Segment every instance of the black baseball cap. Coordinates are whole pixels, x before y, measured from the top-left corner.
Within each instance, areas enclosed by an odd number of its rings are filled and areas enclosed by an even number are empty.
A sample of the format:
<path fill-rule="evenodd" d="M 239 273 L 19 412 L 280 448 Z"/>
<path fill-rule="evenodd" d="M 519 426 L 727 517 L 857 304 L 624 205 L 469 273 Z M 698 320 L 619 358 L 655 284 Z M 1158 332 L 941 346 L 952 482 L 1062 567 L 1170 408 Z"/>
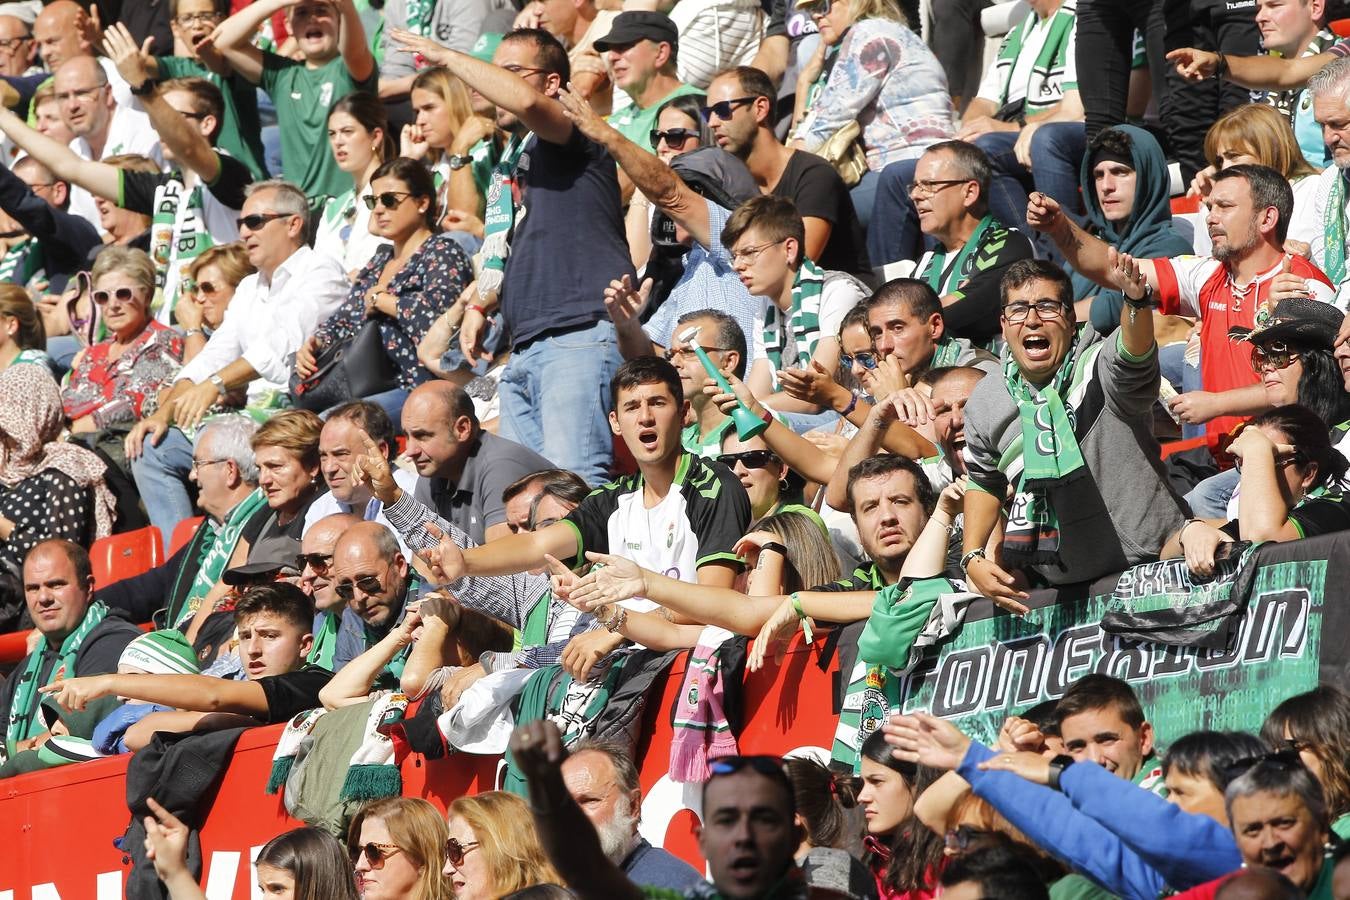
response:
<path fill-rule="evenodd" d="M 593 42 L 594 49 L 604 52 L 617 47 L 622 47 L 643 39 L 669 43 L 675 49 L 678 45 L 678 30 L 671 18 L 663 13 L 652 11 L 626 11 L 620 13 L 614 20 L 609 33 Z"/>

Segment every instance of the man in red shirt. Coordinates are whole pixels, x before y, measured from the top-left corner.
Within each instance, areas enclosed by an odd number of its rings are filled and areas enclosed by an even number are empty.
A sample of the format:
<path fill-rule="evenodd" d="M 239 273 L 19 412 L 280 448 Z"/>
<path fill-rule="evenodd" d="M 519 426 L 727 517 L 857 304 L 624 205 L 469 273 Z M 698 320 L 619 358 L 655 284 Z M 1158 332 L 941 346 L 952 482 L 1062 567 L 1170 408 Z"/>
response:
<path fill-rule="evenodd" d="M 1251 364 L 1251 344 L 1230 340 L 1230 328 L 1251 328 L 1278 300 L 1301 296 L 1331 303 L 1336 291 L 1325 274 L 1304 257 L 1285 254 L 1283 246 L 1294 202 L 1288 182 L 1273 169 L 1257 165 L 1235 165 L 1215 174 L 1207 225 L 1213 246 L 1213 257 L 1178 257 L 1138 261 L 1163 314 L 1200 318 L 1202 390 L 1179 395 L 1172 402 L 1172 411 L 1182 421 L 1194 424 L 1206 423 L 1209 436 L 1226 433 L 1245 417 L 1270 407 Z M 1027 217 L 1029 225 L 1050 234 L 1072 268 L 1098 284 L 1111 286 L 1106 243 L 1086 233 L 1061 212 L 1055 201 L 1038 192 L 1029 200 Z"/>

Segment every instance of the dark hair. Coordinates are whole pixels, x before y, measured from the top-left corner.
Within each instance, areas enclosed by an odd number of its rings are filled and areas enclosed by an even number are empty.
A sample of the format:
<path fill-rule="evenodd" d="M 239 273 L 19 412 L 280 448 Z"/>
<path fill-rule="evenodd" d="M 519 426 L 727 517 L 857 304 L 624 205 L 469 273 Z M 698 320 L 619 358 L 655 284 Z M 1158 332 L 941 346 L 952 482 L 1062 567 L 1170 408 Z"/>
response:
<path fill-rule="evenodd" d="M 942 871 L 941 881 L 942 887 L 951 887 L 964 882 L 974 882 L 980 885 L 982 896 L 996 897 L 1000 900 L 1048 900 L 1049 894 L 1035 867 L 1024 852 L 1017 850 L 1012 844 L 1000 844 L 975 853 L 964 854 L 952 859 Z"/>
<path fill-rule="evenodd" d="M 736 352 L 738 356 L 738 363 L 733 372 L 739 378 L 744 378 L 748 363 L 748 355 L 747 340 L 743 330 L 734 317 L 724 311 L 712 308 L 705 308 L 686 312 L 676 320 L 676 330 L 672 330 L 672 336 L 678 335 L 678 327 L 697 318 L 709 319 L 717 323 L 716 338 L 719 347 Z"/>
<path fill-rule="evenodd" d="M 571 73 L 569 57 L 567 51 L 556 37 L 546 30 L 539 28 L 517 28 L 504 35 L 502 42 L 526 42 L 533 45 L 536 65 L 546 73 L 557 75 L 564 86 L 569 82 Z"/>
<path fill-rule="evenodd" d="M 746 755 L 720 758 L 712 761 L 713 771 L 707 780 L 703 782 L 700 793 L 703 810 L 707 811 L 707 794 L 715 779 L 745 772 L 754 774 L 774 784 L 781 792 L 790 818 L 796 814 L 795 796 L 782 759 L 778 757 Z M 717 765 L 718 761 L 733 767 L 730 771 L 724 770 L 718 771 Z"/>
<path fill-rule="evenodd" d="M 1137 731 L 1145 722 L 1144 711 L 1136 694 L 1127 682 L 1111 676 L 1098 673 L 1093 673 L 1084 676 L 1071 685 L 1056 705 L 1056 720 L 1061 727 L 1066 719 L 1084 712 L 1114 708 L 1126 724 Z"/>
<path fill-rule="evenodd" d="M 573 900 L 578 896 L 565 887 L 552 883 L 531 885 L 514 892 L 504 895 L 500 900 Z"/>
<path fill-rule="evenodd" d="M 659 107 L 655 121 L 659 120 L 661 113 L 668 109 L 674 109 L 694 121 L 698 133 L 700 147 L 716 146 L 715 139 L 709 126 L 702 114 L 702 108 L 707 96 L 700 94 L 682 94 L 665 102 Z"/>
<path fill-rule="evenodd" d="M 737 66 L 718 73 L 714 78 L 719 78 L 727 76 L 734 76 L 738 83 L 740 94 L 747 97 L 764 98 L 768 100 L 772 106 L 776 104 L 778 94 L 769 76 L 760 69 L 749 66 Z"/>
<path fill-rule="evenodd" d="M 757 228 L 766 241 L 780 242 L 790 238 L 797 241 L 799 251 L 793 265 L 799 267 L 805 255 L 805 231 L 803 219 L 794 203 L 789 199 L 768 195 L 764 195 L 748 200 L 734 211 L 727 220 L 721 234 L 721 242 L 728 250 L 751 228 Z"/>
<path fill-rule="evenodd" d="M 246 591 L 236 604 L 234 612 L 235 623 L 240 623 L 253 616 L 265 613 L 275 614 L 308 633 L 312 630 L 315 612 L 313 598 L 307 595 L 296 585 L 283 581 L 277 581 L 255 586 Z"/>
<path fill-rule="evenodd" d="M 1230 768 L 1239 761 L 1259 756 L 1267 750 L 1260 740 L 1245 732 L 1196 731 L 1186 735 L 1173 742 L 1164 756 L 1161 766 L 1164 776 L 1173 771 L 1186 775 L 1204 778 L 1222 792 L 1233 775 Z"/>
<path fill-rule="evenodd" d="M 1107 128 L 1098 133 L 1088 146 L 1086 156 L 1089 161 L 1093 160 L 1098 151 L 1104 150 L 1111 155 L 1120 157 L 1126 160 L 1133 160 L 1133 140 L 1127 132 L 1116 128 Z"/>
<path fill-rule="evenodd" d="M 93 575 L 90 557 L 86 549 L 80 545 L 69 540 L 58 538 L 48 538 L 40 541 L 31 548 L 25 557 L 25 561 L 35 553 L 43 548 L 52 547 L 62 552 L 74 570 L 75 577 L 82 589 L 86 588 Z"/>
<path fill-rule="evenodd" d="M 1214 184 L 1233 178 L 1240 178 L 1248 182 L 1255 211 L 1259 211 L 1269 207 L 1275 207 L 1278 214 L 1275 236 L 1276 243 L 1282 244 L 1286 238 L 1294 204 L 1292 188 L 1283 175 L 1268 166 L 1251 164 L 1238 164 L 1221 169 L 1211 178 Z"/>
<path fill-rule="evenodd" d="M 898 304 L 917 319 L 926 320 L 936 313 L 941 315 L 943 311 L 941 300 L 933 288 L 924 281 L 911 278 L 898 278 L 887 282 L 877 289 L 864 303 L 868 313 L 879 306 Z"/>
<path fill-rule="evenodd" d="M 857 481 L 887 476 L 898 471 L 904 471 L 911 474 L 915 483 L 916 498 L 926 514 L 931 514 L 937 502 L 937 493 L 918 463 L 906 457 L 895 454 L 881 454 L 866 459 L 853 466 L 848 472 L 845 492 L 851 507 L 853 503 L 853 489 Z"/>
<path fill-rule="evenodd" d="M 212 115 L 215 119 L 215 126 L 207 139 L 214 144 L 218 138 L 224 123 L 224 99 L 221 91 L 215 84 L 203 77 L 184 77 L 166 80 L 160 87 L 161 96 L 174 91 L 187 92 L 192 98 L 192 112 L 199 115 Z"/>
<path fill-rule="evenodd" d="M 917 383 L 928 386 L 933 392 L 949 381 L 953 381 L 959 378 L 971 378 L 975 383 L 983 379 L 988 373 L 981 369 L 971 366 L 952 365 L 929 369 L 919 378 Z"/>
<path fill-rule="evenodd" d="M 365 130 L 372 133 L 378 129 L 382 135 L 380 154 L 381 159 L 390 161 L 396 154 L 396 145 L 390 129 L 386 107 L 376 95 L 361 91 L 356 91 L 346 95 L 333 104 L 328 113 L 328 119 L 337 112 L 349 115 Z"/>
<path fill-rule="evenodd" d="M 982 212 L 988 208 L 992 172 L 992 168 L 987 154 L 975 144 L 959 140 L 946 140 L 928 146 L 924 151 L 924 155 L 942 152 L 950 154 L 957 171 L 957 178 L 975 181 L 979 188 L 979 196 L 973 209 Z"/>
<path fill-rule="evenodd" d="M 1310 410 L 1298 404 L 1291 404 L 1272 409 L 1250 420 L 1248 427 L 1270 427 L 1284 433 L 1301 458 L 1300 465 L 1304 468 L 1311 464 L 1317 464 L 1317 474 L 1310 489 L 1315 489 L 1333 481 L 1341 481 L 1350 465 L 1345 457 L 1332 445 L 1327 425 Z"/>
<path fill-rule="evenodd" d="M 631 359 L 622 364 L 611 380 L 611 405 L 617 409 L 618 403 L 618 396 L 621 390 L 632 389 L 645 384 L 661 383 L 667 387 L 678 406 L 684 402 L 683 388 L 678 371 L 669 361 L 656 357 L 647 356 Z"/>
<path fill-rule="evenodd" d="M 436 199 L 437 193 L 434 179 L 430 171 L 419 161 L 404 157 L 396 157 L 391 159 L 387 158 L 373 173 L 370 180 L 371 184 L 377 179 L 389 177 L 395 178 L 403 182 L 412 196 L 418 198 L 426 198 L 430 201 L 424 217 L 427 225 L 433 232 L 438 231 L 436 208 Z"/>
<path fill-rule="evenodd" d="M 314 827 L 301 827 L 276 836 L 263 846 L 256 859 L 255 865 L 266 865 L 288 872 L 294 880 L 296 900 L 355 900 L 358 896 L 351 861 L 342 843 L 330 834 Z"/>
<path fill-rule="evenodd" d="M 341 420 L 349 420 L 363 431 L 377 444 L 384 442 L 388 450 L 390 460 L 396 452 L 395 429 L 386 411 L 378 405 L 367 401 L 352 401 L 330 411 L 325 423 Z"/>
<path fill-rule="evenodd" d="M 941 869 L 944 856 L 945 837 L 930 830 L 912 814 L 899 824 L 889 837 L 890 856 L 881 879 L 887 887 L 898 892 L 934 887 L 930 880 L 933 874 Z M 917 797 L 941 775 L 939 771 L 896 759 L 885 742 L 883 733 L 879 729 L 864 739 L 860 756 L 895 771 L 911 789 L 913 796 Z"/>
<path fill-rule="evenodd" d="M 1232 896 L 1234 892 L 1241 891 L 1243 897 L 1253 896 L 1251 889 L 1258 891 L 1256 895 L 1271 900 L 1300 900 L 1306 896 L 1303 891 L 1278 870 L 1262 867 L 1246 867 L 1225 878 L 1214 893 L 1214 900 L 1220 900 Z M 1246 882 L 1255 883 L 1244 888 Z"/>
<path fill-rule="evenodd" d="M 1044 736 L 1053 737 L 1060 737 L 1059 723 L 1056 716 L 1057 700 L 1047 700 L 1035 705 L 1022 713 L 1020 717 L 1036 725 Z"/>
<path fill-rule="evenodd" d="M 1330 428 L 1350 418 L 1350 393 L 1346 392 L 1341 372 L 1332 352 L 1323 347 L 1312 349 L 1299 349 L 1302 372 L 1297 387 L 1297 403 L 1309 409 Z"/>
<path fill-rule="evenodd" d="M 590 493 L 590 488 L 582 478 L 575 473 L 568 470 L 555 468 L 533 472 L 518 479 L 502 491 L 502 503 L 508 502 L 534 484 L 539 484 L 539 494 L 551 496 L 563 502 L 578 504 Z"/>
<path fill-rule="evenodd" d="M 816 847 L 841 847 L 848 836 L 849 816 L 843 803 L 851 807 L 856 803 L 855 779 L 846 774 L 833 772 L 815 759 L 808 757 L 793 757 L 785 760 L 785 769 L 792 785 L 798 813 L 804 821 L 809 842 Z"/>
<path fill-rule="evenodd" d="M 1009 265 L 1000 280 L 1000 307 L 1007 304 L 1010 291 L 1036 281 L 1048 281 L 1056 287 L 1054 299 L 1060 300 L 1067 308 L 1066 316 L 1072 321 L 1073 317 L 1073 287 L 1069 277 L 1062 268 L 1050 261 L 1032 258 L 1018 260 Z"/>
<path fill-rule="evenodd" d="M 1323 765 L 1320 779 L 1333 820 L 1350 810 L 1350 695 L 1333 685 L 1321 685 L 1314 689 L 1284 700 L 1267 717 L 1261 729 L 1261 736 L 1270 748 L 1278 750 L 1286 747 L 1285 732 L 1296 742 L 1306 742 Z"/>

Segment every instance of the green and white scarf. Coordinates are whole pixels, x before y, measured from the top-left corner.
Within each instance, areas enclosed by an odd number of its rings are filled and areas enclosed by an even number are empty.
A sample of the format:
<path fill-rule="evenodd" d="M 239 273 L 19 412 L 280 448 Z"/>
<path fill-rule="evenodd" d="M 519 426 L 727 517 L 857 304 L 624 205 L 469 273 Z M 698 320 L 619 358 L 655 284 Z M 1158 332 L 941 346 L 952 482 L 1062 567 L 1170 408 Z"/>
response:
<path fill-rule="evenodd" d="M 38 276 L 43 274 L 41 246 L 30 237 L 26 237 L 9 247 L 0 259 L 0 282 L 27 286 Z"/>
<path fill-rule="evenodd" d="M 38 709 L 40 703 L 38 679 L 43 657 L 43 645 L 28 655 L 23 671 L 19 676 L 11 704 L 5 736 L 4 747 L 8 759 L 17 753 L 17 743 L 39 734 L 44 728 Z M 49 684 L 76 675 L 75 667 L 78 652 L 89 635 L 108 615 L 109 609 L 102 601 L 94 601 L 89 606 L 83 618 L 74 631 L 63 640 L 58 651 L 58 659 L 45 683 Z"/>
<path fill-rule="evenodd" d="M 774 302 L 767 305 L 762 335 L 764 348 L 776 372 L 786 367 L 808 367 L 820 338 L 820 313 L 825 277 L 824 272 L 811 260 L 803 258 L 793 283 L 790 308 L 785 314 Z M 796 353 L 795 358 L 785 359 L 784 354 L 791 337 Z"/>
<path fill-rule="evenodd" d="M 177 621 L 169 623 L 171 627 L 178 627 L 195 615 L 201 601 L 220 580 L 233 554 L 243 528 L 253 513 L 266 504 L 265 496 L 260 488 L 254 490 L 230 512 L 226 520 L 215 532 L 205 550 L 198 570 L 186 597 L 186 601 Z"/>
<path fill-rule="evenodd" d="M 532 133 L 528 132 L 525 136 L 513 135 L 493 171 L 492 179 L 486 197 L 486 208 L 484 224 L 484 241 L 480 252 L 481 266 L 478 273 L 478 294 L 484 298 L 495 297 L 500 291 L 515 225 L 526 214 L 524 209 L 517 210 L 518 167 L 522 160 L 524 148 Z"/>
<path fill-rule="evenodd" d="M 432 15 L 436 6 L 435 0 L 405 0 L 406 21 L 404 26 L 408 31 L 423 37 L 430 36 Z"/>
<path fill-rule="evenodd" d="M 152 303 L 152 310 L 161 322 L 168 324 L 177 301 L 182 283 L 182 273 L 190 261 L 214 245 L 203 211 L 203 189 L 200 183 L 189 189 L 178 175 L 161 185 L 155 191 L 150 238 L 150 255 L 155 267 L 157 287 L 161 288 L 156 302 Z"/>
<path fill-rule="evenodd" d="M 325 611 L 320 620 L 319 626 L 314 635 L 311 650 L 306 658 L 306 662 L 334 672 L 333 657 L 336 649 L 337 637 L 340 629 L 342 608 L 340 605 L 334 610 Z"/>
<path fill-rule="evenodd" d="M 1068 46 L 1075 20 L 1075 6 L 1070 0 L 1066 0 L 1045 25 L 1048 32 L 1030 72 L 1023 104 L 1023 117 L 1030 117 L 1051 108 L 1061 100 L 1063 89 L 1062 79 L 1067 59 Z M 1028 31 L 1037 25 L 1037 14 L 1032 12 L 1008 33 L 998 50 L 995 65 L 1001 77 L 1000 105 L 1007 105 L 1010 93 L 1010 83 Z"/>
<path fill-rule="evenodd" d="M 999 470 L 1017 487 L 1005 530 L 1003 549 L 1005 558 L 1015 566 L 1060 563 L 1058 519 L 1049 498 L 1049 490 L 1068 483 L 1086 473 L 1085 462 L 1075 434 L 1075 418 L 1072 404 L 1065 401 L 1091 369 L 1103 344 L 1099 341 L 1084 349 L 1079 330 L 1072 349 L 1048 384 L 1040 388 L 1026 382 L 1010 352 L 1004 356 L 1004 374 L 1007 388 L 1018 409 L 1022 431 L 999 460 Z"/>
<path fill-rule="evenodd" d="M 1346 172 L 1339 170 L 1333 180 L 1324 212 L 1324 230 L 1326 238 L 1323 263 L 1321 267 L 1334 285 L 1340 285 L 1346 275 Z"/>
<path fill-rule="evenodd" d="M 936 344 L 928 368 L 933 369 L 943 368 L 958 365 L 959 359 L 965 348 L 959 340 L 945 335 Z"/>
<path fill-rule="evenodd" d="M 980 221 L 975 230 L 965 242 L 950 265 L 946 265 L 948 253 L 945 248 L 936 249 L 929 258 L 926 266 L 919 276 L 941 297 L 954 292 L 971 276 L 971 272 L 989 228 L 994 221 L 992 215 L 986 215 Z"/>

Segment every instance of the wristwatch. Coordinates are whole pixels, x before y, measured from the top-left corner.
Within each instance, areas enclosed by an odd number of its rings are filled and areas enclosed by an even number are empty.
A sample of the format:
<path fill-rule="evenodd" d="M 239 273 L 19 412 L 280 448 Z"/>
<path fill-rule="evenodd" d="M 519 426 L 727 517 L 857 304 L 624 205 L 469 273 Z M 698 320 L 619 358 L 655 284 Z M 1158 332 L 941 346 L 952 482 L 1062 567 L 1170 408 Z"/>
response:
<path fill-rule="evenodd" d="M 222 397 L 228 392 L 226 384 L 222 377 L 217 373 L 209 376 L 209 381 L 215 386 Z"/>
<path fill-rule="evenodd" d="M 447 158 L 448 165 L 451 170 L 458 170 L 470 165 L 473 160 L 472 156 L 467 154 L 463 155 L 452 155 Z"/>
<path fill-rule="evenodd" d="M 1054 790 L 1061 790 L 1060 780 L 1065 769 L 1066 769 L 1076 761 L 1072 756 L 1065 754 L 1060 754 L 1051 759 L 1049 765 L 1049 769 L 1048 786 Z"/>
<path fill-rule="evenodd" d="M 129 90 L 132 95 L 140 97 L 147 96 L 156 90 L 159 82 L 153 78 L 147 78 L 138 86 L 129 86 Z"/>

